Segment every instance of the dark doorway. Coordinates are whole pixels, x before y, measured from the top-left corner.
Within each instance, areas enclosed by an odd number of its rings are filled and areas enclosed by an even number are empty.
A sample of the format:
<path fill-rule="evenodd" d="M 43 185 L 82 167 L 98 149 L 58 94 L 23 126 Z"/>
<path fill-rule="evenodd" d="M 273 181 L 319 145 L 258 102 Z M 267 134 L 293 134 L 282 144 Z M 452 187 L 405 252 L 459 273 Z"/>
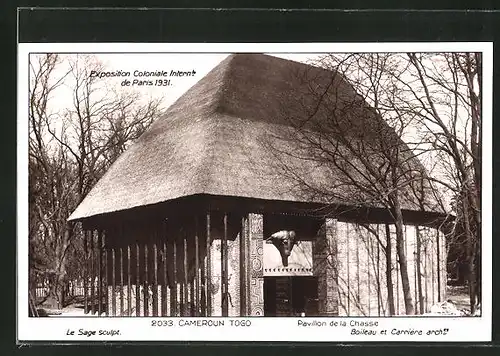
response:
<path fill-rule="evenodd" d="M 317 277 L 309 276 L 291 277 L 293 276 L 281 276 L 277 277 L 264 277 L 264 316 L 318 316 L 318 282 Z"/>

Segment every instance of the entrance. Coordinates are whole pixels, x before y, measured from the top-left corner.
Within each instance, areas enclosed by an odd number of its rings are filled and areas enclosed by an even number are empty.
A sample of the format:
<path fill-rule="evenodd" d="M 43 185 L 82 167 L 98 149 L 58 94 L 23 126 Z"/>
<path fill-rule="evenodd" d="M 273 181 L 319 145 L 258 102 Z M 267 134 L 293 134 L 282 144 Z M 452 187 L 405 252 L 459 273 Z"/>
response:
<path fill-rule="evenodd" d="M 318 281 L 317 277 L 311 276 L 276 276 L 271 277 L 264 277 L 264 316 L 292 316 L 294 317 L 303 315 L 308 316 L 318 316 Z"/>

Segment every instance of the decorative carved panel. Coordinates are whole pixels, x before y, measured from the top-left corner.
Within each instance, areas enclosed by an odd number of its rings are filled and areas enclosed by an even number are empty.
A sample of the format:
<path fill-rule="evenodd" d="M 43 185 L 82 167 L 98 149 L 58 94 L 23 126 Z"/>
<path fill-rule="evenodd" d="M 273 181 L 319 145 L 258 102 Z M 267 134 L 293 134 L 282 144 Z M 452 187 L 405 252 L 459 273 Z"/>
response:
<path fill-rule="evenodd" d="M 250 275 L 249 297 L 250 313 L 251 316 L 264 316 L 263 278 L 263 214 L 253 214 L 253 213 L 248 216 L 250 237 L 246 240 L 249 241 L 250 267 L 249 275 Z"/>

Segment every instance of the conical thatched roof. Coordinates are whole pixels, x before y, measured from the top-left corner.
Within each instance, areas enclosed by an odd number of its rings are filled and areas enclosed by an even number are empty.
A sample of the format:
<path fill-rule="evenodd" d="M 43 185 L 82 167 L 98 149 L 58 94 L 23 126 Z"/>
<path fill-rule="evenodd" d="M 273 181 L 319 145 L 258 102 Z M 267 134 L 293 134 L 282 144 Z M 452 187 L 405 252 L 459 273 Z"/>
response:
<path fill-rule="evenodd" d="M 293 147 L 293 140 L 285 139 L 280 143 L 279 136 L 290 131 L 290 120 L 302 113 L 315 110 L 315 117 L 321 117 L 323 111 L 314 106 L 314 95 L 305 95 L 308 91 L 322 92 L 322 88 L 331 86 L 331 72 L 299 63 L 261 54 L 237 54 L 228 57 L 189 90 L 169 108 L 164 116 L 158 120 L 114 163 L 73 213 L 69 220 L 84 219 L 88 217 L 159 203 L 197 194 L 204 194 L 299 202 L 322 202 L 322 197 L 303 191 L 296 177 L 310 177 L 312 181 L 333 187 L 336 179 L 334 170 L 325 170 L 314 160 L 304 159 L 302 154 L 293 155 L 289 152 L 303 152 L 301 147 Z M 342 101 L 348 98 L 350 103 L 357 94 L 338 75 L 334 81 L 335 95 L 328 100 Z M 362 194 L 350 188 L 338 195 L 339 203 L 346 205 L 358 205 L 363 203 Z M 350 115 L 344 115 L 349 124 L 356 126 L 363 109 L 352 107 Z M 419 210 L 418 206 L 405 201 L 404 209 Z M 353 130 L 367 132 L 366 123 Z M 287 162 L 285 170 L 293 172 L 290 176 L 283 171 L 283 162 Z M 370 114 L 370 120 L 375 121 L 380 119 Z M 426 205 L 426 209 L 432 209 L 430 200 Z M 314 130 L 314 122 L 309 122 L 310 129 Z M 422 168 L 415 159 L 415 167 Z"/>

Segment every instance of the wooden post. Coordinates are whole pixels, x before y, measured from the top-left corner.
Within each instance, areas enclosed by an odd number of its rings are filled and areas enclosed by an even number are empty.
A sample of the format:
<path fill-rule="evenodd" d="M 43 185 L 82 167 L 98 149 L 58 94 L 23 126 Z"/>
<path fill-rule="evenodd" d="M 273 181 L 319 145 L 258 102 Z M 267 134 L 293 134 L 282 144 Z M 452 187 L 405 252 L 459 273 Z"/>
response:
<path fill-rule="evenodd" d="M 182 287 L 183 295 L 183 301 L 182 316 L 187 316 L 188 304 L 188 266 L 187 255 L 188 251 L 187 244 L 187 236 L 183 236 L 183 273 L 184 275 Z"/>
<path fill-rule="evenodd" d="M 136 271 L 135 286 L 136 316 L 140 316 L 140 298 L 141 300 L 140 291 L 140 247 L 138 241 L 136 244 Z"/>
<path fill-rule="evenodd" d="M 156 242 L 154 242 L 153 245 L 153 312 L 153 316 L 158 316 L 158 273 L 158 269 L 157 252 L 158 254 Z"/>
<path fill-rule="evenodd" d="M 380 238 L 380 233 L 379 226 L 377 223 L 377 244 L 376 242 L 377 250 L 377 268 L 376 272 L 377 278 L 377 306 L 378 316 L 381 316 L 381 302 L 382 304 L 381 297 L 381 292 L 380 283 L 381 285 L 380 276 L 380 244 L 378 241 Z"/>
<path fill-rule="evenodd" d="M 206 284 L 207 286 L 206 273 L 207 269 L 206 268 L 206 253 L 202 261 L 201 266 L 201 270 L 200 277 L 201 281 L 200 290 L 201 300 L 200 298 L 201 312 L 201 316 L 207 316 L 207 305 Z M 203 245 L 205 245 L 204 241 L 202 241 Z"/>
<path fill-rule="evenodd" d="M 106 305 L 105 310 L 105 315 L 109 317 L 110 310 L 109 295 L 109 291 L 108 291 L 110 283 L 109 282 L 109 263 L 108 259 L 109 255 L 108 253 L 107 238 L 106 234 L 104 232 L 102 233 L 103 243 L 104 260 L 105 266 L 105 273 L 104 271 L 105 279 L 105 301 Z"/>
<path fill-rule="evenodd" d="M 144 245 L 144 277 L 143 281 L 144 281 L 143 285 L 144 307 L 144 316 L 149 316 L 149 295 L 148 264 L 148 246 L 147 241 Z"/>
<path fill-rule="evenodd" d="M 206 289 L 206 299 L 207 317 L 212 315 L 211 278 L 212 278 L 211 273 L 211 236 L 210 232 L 211 228 L 211 217 L 209 211 L 206 218 L 206 279 L 205 277 L 206 283 L 205 287 Z"/>
<path fill-rule="evenodd" d="M 120 254 L 120 264 L 119 262 L 120 268 L 120 316 L 123 316 L 124 312 L 124 293 L 123 291 L 124 287 L 123 268 L 123 247 L 121 247 L 119 248 Z"/>
<path fill-rule="evenodd" d="M 435 272 L 435 257 L 433 245 L 435 244 L 435 241 L 429 231 L 430 238 L 431 240 L 429 256 L 430 257 L 431 275 L 431 279 L 432 283 L 431 286 L 432 300 L 432 304 L 430 305 L 434 305 L 436 301 L 435 296 L 435 289 L 434 284 L 436 279 Z"/>
<path fill-rule="evenodd" d="M 190 316 L 196 316 L 196 306 L 195 308 L 196 302 L 195 282 L 195 280 L 194 279 L 189 282 L 190 294 L 189 292 L 190 298 L 190 304 L 189 302 L 190 308 Z"/>
<path fill-rule="evenodd" d="M 434 272 L 434 247 L 433 249 L 434 241 L 433 236 L 432 236 L 430 231 L 427 231 L 427 246 L 430 246 L 429 251 L 426 252 L 429 256 L 429 262 L 431 273 L 430 286 L 429 286 L 431 290 L 431 305 L 434 305 L 435 302 L 434 297 L 434 285 L 435 281 Z"/>
<path fill-rule="evenodd" d="M 415 309 L 415 313 L 416 315 L 420 314 L 420 305 L 418 292 L 418 288 L 417 263 L 417 238 L 418 240 L 417 231 L 417 227 L 414 228 L 415 231 L 413 245 L 414 245 L 413 258 L 413 264 L 414 286 L 414 291 Z"/>
<path fill-rule="evenodd" d="M 367 238 L 366 249 L 367 247 L 367 259 L 366 261 L 367 271 L 368 299 L 367 297 L 368 311 L 368 316 L 371 316 L 371 285 L 370 264 L 370 252 L 371 254 L 370 248 L 371 234 L 367 231 L 365 231 Z"/>
<path fill-rule="evenodd" d="M 91 314 L 95 314 L 95 273 L 94 252 L 94 240 L 93 231 L 89 231 L 90 241 L 90 252 L 91 274 L 91 295 L 90 299 L 91 305 Z"/>
<path fill-rule="evenodd" d="M 171 316 L 176 316 L 177 314 L 177 245 L 176 247 L 177 242 L 174 237 L 172 241 L 173 264 L 173 276 L 171 294 L 171 302 L 170 306 L 171 310 Z"/>
<path fill-rule="evenodd" d="M 438 300 L 436 301 L 440 302 L 442 301 L 441 284 L 441 272 L 442 274 L 441 265 L 442 264 L 441 260 L 440 231 L 436 229 L 436 241 L 437 247 L 436 245 L 437 250 L 436 253 L 437 259 L 436 263 L 437 267 L 437 282 L 438 286 L 437 290 L 438 294 L 437 296 Z"/>
<path fill-rule="evenodd" d="M 221 247 L 221 271 L 222 279 L 221 277 L 222 305 L 222 316 L 228 316 L 228 252 L 227 239 L 228 229 L 227 212 L 224 215 L 224 232 Z"/>
<path fill-rule="evenodd" d="M 127 315 L 130 316 L 132 315 L 132 308 L 131 289 L 131 249 L 130 244 L 127 244 Z"/>
<path fill-rule="evenodd" d="M 394 241 L 396 242 L 390 246 L 394 246 L 394 254 L 393 254 L 395 262 L 396 270 L 396 274 L 395 272 L 396 278 L 396 312 L 398 316 L 400 313 L 400 304 L 401 300 L 399 291 L 400 279 L 399 281 L 400 276 L 399 271 L 399 256 L 397 252 L 397 241 Z M 390 237 L 391 237 L 391 239 L 393 234 L 391 230 Z"/>
<path fill-rule="evenodd" d="M 359 236 L 355 236 L 355 240 L 356 258 L 356 306 L 358 310 L 358 312 L 361 312 L 361 305 L 362 307 L 360 294 L 361 293 L 360 286 L 360 264 L 359 243 Z"/>
<path fill-rule="evenodd" d="M 113 246 L 111 255 L 112 261 L 112 284 L 111 288 L 112 298 L 112 316 L 116 316 L 116 266 L 115 260 L 116 258 L 115 254 L 116 255 L 115 249 Z"/>
<path fill-rule="evenodd" d="M 88 314 L 89 310 L 88 299 L 88 281 L 89 277 L 88 275 L 89 269 L 88 262 L 89 264 L 88 257 L 88 232 L 86 231 L 85 230 L 83 235 L 84 241 L 84 314 Z"/>
<path fill-rule="evenodd" d="M 429 295 L 428 286 L 429 282 L 428 263 L 428 239 L 426 235 L 424 238 L 424 244 L 423 248 L 424 256 L 424 286 L 425 290 L 424 295 L 425 307 L 426 311 L 430 307 L 429 302 Z"/>
<path fill-rule="evenodd" d="M 102 238 L 101 231 L 97 231 L 98 237 L 98 264 L 99 268 L 98 281 L 98 293 L 99 297 L 98 308 L 98 314 L 100 317 L 102 313 L 103 299 L 103 276 L 102 255 L 103 250 L 102 243 Z"/>
<path fill-rule="evenodd" d="M 350 293 L 350 257 L 349 230 L 349 224 L 346 224 L 345 231 L 346 229 L 346 247 L 347 245 L 346 254 L 346 260 L 347 286 L 346 284 L 347 292 L 347 316 L 350 316 L 350 302 L 351 298 Z"/>
<path fill-rule="evenodd" d="M 200 297 L 199 268 L 200 268 L 199 263 L 199 253 L 200 255 L 199 247 L 199 243 L 198 222 L 198 218 L 199 217 L 195 216 L 195 289 L 194 304 L 195 312 L 195 316 L 199 316 Z"/>
<path fill-rule="evenodd" d="M 166 236 L 162 236 L 163 242 L 163 257 L 162 261 L 163 265 L 163 281 L 161 289 L 162 291 L 162 316 L 168 316 L 167 309 L 167 300 L 168 280 L 167 255 L 167 249 Z"/>
<path fill-rule="evenodd" d="M 247 248 L 246 244 L 245 223 L 245 219 L 244 215 L 241 219 L 240 240 L 240 257 L 239 255 L 240 261 L 240 316 L 242 317 L 247 315 L 247 279 L 246 256 L 246 252 Z"/>

